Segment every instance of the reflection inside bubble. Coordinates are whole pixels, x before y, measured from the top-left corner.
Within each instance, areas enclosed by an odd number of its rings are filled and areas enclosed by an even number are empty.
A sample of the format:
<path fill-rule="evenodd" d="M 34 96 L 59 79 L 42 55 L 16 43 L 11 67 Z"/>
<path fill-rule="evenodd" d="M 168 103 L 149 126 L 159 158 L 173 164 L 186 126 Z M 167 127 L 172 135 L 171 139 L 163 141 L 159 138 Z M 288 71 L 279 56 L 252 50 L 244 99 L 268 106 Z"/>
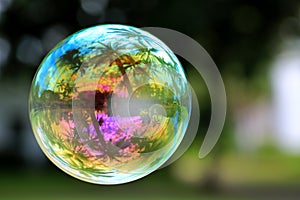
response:
<path fill-rule="evenodd" d="M 48 158 L 64 171 L 73 176 L 85 181 L 101 184 L 117 184 L 132 181 L 151 173 L 163 164 L 173 154 L 183 137 L 188 123 L 190 110 L 190 94 L 183 70 L 175 55 L 160 41 L 148 33 L 133 27 L 118 25 L 105 25 L 89 28 L 72 35 L 59 44 L 49 53 L 41 64 L 34 78 L 30 94 L 30 118 L 37 141 Z"/>

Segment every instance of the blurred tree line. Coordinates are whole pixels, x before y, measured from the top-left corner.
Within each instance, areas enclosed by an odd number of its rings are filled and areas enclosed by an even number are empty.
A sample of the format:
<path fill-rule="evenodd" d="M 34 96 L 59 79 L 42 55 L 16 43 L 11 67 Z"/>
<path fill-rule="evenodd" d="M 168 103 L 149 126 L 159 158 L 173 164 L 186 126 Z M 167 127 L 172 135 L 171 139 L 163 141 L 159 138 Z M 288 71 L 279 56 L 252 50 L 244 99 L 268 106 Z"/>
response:
<path fill-rule="evenodd" d="M 89 26 L 106 23 L 117 23 L 133 25 L 137 27 L 152 26 L 171 28 L 191 36 L 206 48 L 222 71 L 231 71 L 245 77 L 250 77 L 256 74 L 258 62 L 269 58 L 272 54 L 273 43 L 277 43 L 276 33 L 278 28 L 284 18 L 298 15 L 298 0 L 284 1 L 280 0 L 250 1 L 226 0 L 202 1 L 190 0 L 184 1 L 178 0 L 160 1 L 156 0 L 150 1 L 126 0 L 79 0 L 75 1 L 43 0 L 0 0 L 0 12 L 0 36 L 8 42 L 11 48 L 8 60 L 2 68 L 2 77 L 9 75 L 23 74 L 27 71 L 32 74 L 43 57 L 57 42 L 69 34 Z M 35 55 L 35 63 L 29 61 L 25 58 L 27 54 L 20 50 L 20 43 L 26 38 L 41 40 L 42 46 L 41 51 Z M 38 49 L 34 41 L 29 39 L 27 49 L 33 53 Z M 51 38 L 46 35 L 53 35 L 52 41 L 43 41 Z M 229 65 L 234 62 L 242 65 Z"/>

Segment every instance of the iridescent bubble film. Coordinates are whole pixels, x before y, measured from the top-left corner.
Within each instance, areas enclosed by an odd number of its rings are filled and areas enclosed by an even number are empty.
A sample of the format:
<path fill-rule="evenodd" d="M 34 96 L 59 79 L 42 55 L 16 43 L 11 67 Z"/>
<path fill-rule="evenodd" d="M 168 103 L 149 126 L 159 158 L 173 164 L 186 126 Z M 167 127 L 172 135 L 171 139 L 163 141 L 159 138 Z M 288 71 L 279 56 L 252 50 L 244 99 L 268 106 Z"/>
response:
<path fill-rule="evenodd" d="M 137 28 L 121 25 L 100 25 L 80 31 L 70 36 L 58 44 L 43 60 L 34 78 L 30 92 L 29 107 L 31 124 L 36 138 L 42 150 L 53 163 L 65 172 L 81 180 L 99 184 L 118 184 L 133 181 L 145 176 L 157 169 L 170 158 L 183 138 L 189 121 L 191 98 L 189 87 L 183 70 L 177 58 L 168 47 L 154 36 Z"/>

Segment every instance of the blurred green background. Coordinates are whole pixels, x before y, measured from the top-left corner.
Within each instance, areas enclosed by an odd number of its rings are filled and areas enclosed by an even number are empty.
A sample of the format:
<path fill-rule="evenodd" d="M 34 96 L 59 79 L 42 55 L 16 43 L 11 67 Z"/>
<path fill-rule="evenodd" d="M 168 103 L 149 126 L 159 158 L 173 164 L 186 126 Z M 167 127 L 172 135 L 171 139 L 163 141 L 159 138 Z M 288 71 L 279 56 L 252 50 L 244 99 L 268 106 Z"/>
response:
<path fill-rule="evenodd" d="M 222 199 L 299 199 L 300 193 L 300 110 L 300 2 L 296 0 L 253 0 L 249 1 L 227 0 L 160 0 L 0 0 L 0 159 L 0 199 Z M 200 75 L 184 60 L 180 59 L 187 72 L 187 76 L 198 96 L 201 112 L 200 125 L 196 139 L 186 153 L 173 164 L 135 182 L 116 186 L 102 186 L 85 183 L 66 175 L 46 159 L 37 145 L 30 127 L 27 110 L 28 95 L 32 78 L 41 60 L 57 43 L 68 35 L 90 26 L 108 23 L 126 24 L 138 27 L 152 26 L 170 28 L 181 32 L 197 40 L 209 53 L 217 65 L 223 77 L 227 93 L 228 103 L 227 121 L 220 139 L 213 151 L 205 158 L 200 160 L 197 155 L 208 126 L 210 117 L 210 99 L 205 85 Z"/>

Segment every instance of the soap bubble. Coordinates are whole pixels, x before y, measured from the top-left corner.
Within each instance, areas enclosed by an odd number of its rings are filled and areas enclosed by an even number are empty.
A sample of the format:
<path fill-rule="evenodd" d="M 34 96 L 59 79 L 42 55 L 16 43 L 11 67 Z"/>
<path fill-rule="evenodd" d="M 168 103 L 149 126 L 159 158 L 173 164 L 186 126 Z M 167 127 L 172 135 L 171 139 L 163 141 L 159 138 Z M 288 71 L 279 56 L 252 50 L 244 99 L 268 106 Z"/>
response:
<path fill-rule="evenodd" d="M 130 26 L 118 25 L 101 25 L 82 30 L 70 36 L 55 46 L 42 62 L 33 80 L 30 95 L 29 104 L 30 118 L 35 137 L 46 156 L 58 167 L 70 175 L 81 180 L 98 184 L 120 184 L 136 180 L 149 174 L 157 169 L 166 162 L 175 151 L 184 136 L 189 120 L 191 105 L 191 96 L 188 84 L 182 67 L 175 55 L 165 44 L 149 33 Z"/>

